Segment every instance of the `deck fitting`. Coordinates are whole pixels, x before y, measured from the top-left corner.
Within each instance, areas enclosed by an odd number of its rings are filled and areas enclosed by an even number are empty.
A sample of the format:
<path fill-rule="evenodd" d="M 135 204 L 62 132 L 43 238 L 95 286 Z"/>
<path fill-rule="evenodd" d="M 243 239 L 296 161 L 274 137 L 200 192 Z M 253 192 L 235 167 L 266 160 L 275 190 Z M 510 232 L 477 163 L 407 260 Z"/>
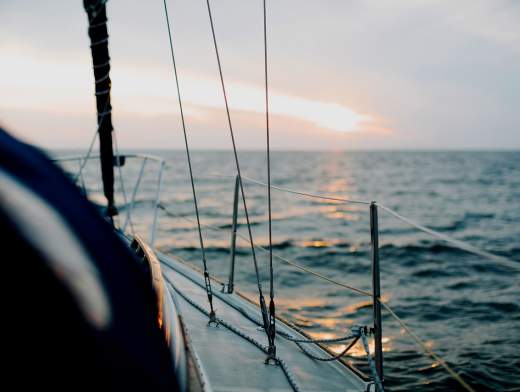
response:
<path fill-rule="evenodd" d="M 270 346 L 268 349 L 267 357 L 264 362 L 267 366 L 268 365 L 278 366 L 280 363 L 279 359 L 276 356 L 276 347 L 274 346 Z"/>
<path fill-rule="evenodd" d="M 209 328 L 210 327 L 214 324 L 214 327 L 218 328 L 220 323 L 216 317 L 215 311 L 213 310 L 212 310 L 209 315 L 209 320 L 207 324 Z"/>

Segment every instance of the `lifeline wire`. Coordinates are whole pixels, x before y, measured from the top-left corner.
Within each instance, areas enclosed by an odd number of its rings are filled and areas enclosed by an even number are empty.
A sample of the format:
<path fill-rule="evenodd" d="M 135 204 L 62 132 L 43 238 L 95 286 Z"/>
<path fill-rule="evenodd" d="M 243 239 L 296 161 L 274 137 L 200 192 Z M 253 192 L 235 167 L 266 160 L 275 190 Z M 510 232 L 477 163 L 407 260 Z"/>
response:
<path fill-rule="evenodd" d="M 320 357 L 315 355 L 301 344 L 304 343 L 312 343 L 329 342 L 341 341 L 338 339 L 331 340 L 313 339 L 301 339 L 295 338 L 288 334 L 281 331 L 277 331 L 278 334 L 292 341 L 301 349 L 304 354 L 313 359 L 319 361 L 332 361 L 340 359 L 347 351 L 351 349 L 361 336 L 360 332 L 367 328 L 358 326 L 352 329 L 352 334 L 341 338 L 341 340 L 353 340 L 341 354 L 329 357 Z M 219 323 L 238 335 L 252 343 L 266 353 L 269 353 L 269 349 L 254 339 L 249 335 L 222 319 L 218 319 Z M 230 306 L 256 325 L 261 326 L 260 322 L 242 308 L 229 302 L 218 293 L 216 293 L 216 297 L 220 299 Z M 203 313 L 208 313 L 194 301 L 175 287 L 166 274 L 165 278 L 172 290 L 176 291 L 179 295 L 191 305 Z M 288 381 L 295 390 L 299 390 L 292 374 L 286 365 L 283 359 L 277 357 L 276 359 L 282 368 L 287 377 Z M 196 284 L 201 286 L 197 281 L 190 277 L 181 273 L 185 277 Z M 169 263 L 162 261 L 167 266 L 175 270 Z M 184 263 L 182 259 L 179 260 Z"/>
<path fill-rule="evenodd" d="M 285 339 L 298 345 L 303 344 L 327 344 L 343 342 L 354 339 L 359 338 L 359 334 L 353 333 L 335 338 L 325 339 L 321 339 L 307 338 L 303 339 L 297 338 L 281 330 L 276 330 L 276 333 Z M 227 302 L 225 295 L 216 292 L 215 297 L 225 302 L 232 307 L 246 318 L 261 328 L 263 327 L 263 323 L 250 314 L 241 307 Z M 202 287 L 196 279 L 183 274 L 188 279 L 199 286 Z M 170 268 L 174 268 L 169 263 L 161 261 Z M 183 264 L 188 264 L 185 260 L 178 258 Z M 317 359 L 320 360 L 330 360 L 328 359 Z M 200 271 L 196 268 L 194 269 Z M 352 331 L 356 329 L 355 327 Z"/>
<path fill-rule="evenodd" d="M 478 248 L 464 241 L 458 240 L 447 235 L 429 228 L 401 215 L 392 209 L 378 202 L 374 203 L 383 210 L 398 219 L 414 227 L 420 231 L 424 232 L 451 244 L 457 248 L 493 261 L 516 271 L 520 271 L 520 264 L 516 261 L 486 251 Z M 318 199 L 333 201 L 341 203 L 350 204 L 371 205 L 369 201 L 347 199 L 321 195 L 306 192 L 302 192 L 286 188 L 271 185 L 271 188 L 284 192 L 301 196 Z M 242 179 L 261 186 L 269 186 L 265 183 L 242 175 Z M 234 176 L 215 173 L 211 175 L 205 175 L 206 178 L 231 178 Z"/>
<path fill-rule="evenodd" d="M 381 304 L 389 313 L 401 326 L 421 349 L 439 363 L 463 388 L 470 392 L 475 392 L 473 388 L 466 383 L 446 362 L 444 359 L 443 359 L 430 349 L 427 346 L 404 322 L 401 318 L 398 317 L 395 313 L 387 304 L 380 300 L 379 301 Z"/>
<path fill-rule="evenodd" d="M 121 156 L 119 152 L 119 149 L 117 139 L 117 134 L 115 130 L 114 131 L 114 136 L 113 141 L 116 152 L 117 159 L 118 159 L 117 163 L 118 169 L 121 188 L 125 207 L 128 208 L 128 202 L 122 173 L 121 164 Z M 132 220 L 130 214 L 127 215 L 130 226 L 130 229 L 133 236 L 135 237 L 135 232 Z M 121 227 L 120 220 L 119 222 L 119 226 Z"/>
<path fill-rule="evenodd" d="M 360 289 L 354 287 L 338 281 L 321 274 L 298 264 L 275 253 L 273 253 L 273 257 L 304 272 L 338 286 L 349 290 L 361 295 L 372 297 L 370 292 Z M 182 219 L 192 223 L 195 221 L 187 217 L 174 213 L 168 209 L 168 207 L 161 203 L 158 207 L 161 209 L 169 216 Z M 216 231 L 225 231 L 222 228 L 206 224 L 201 224 L 201 227 Z M 258 244 L 254 244 L 255 248 L 267 253 L 270 251 L 266 248 Z M 237 232 L 237 237 L 249 242 L 249 238 Z"/>
<path fill-rule="evenodd" d="M 331 201 L 348 204 L 370 205 L 372 201 L 357 200 L 334 197 L 310 193 L 306 192 L 302 192 L 286 188 L 271 185 L 271 188 L 279 191 L 297 195 L 312 198 Z M 217 173 L 210 174 L 204 174 L 199 177 L 206 178 L 232 178 L 236 177 L 232 175 L 228 175 Z M 250 178 L 246 176 L 242 176 L 243 180 L 250 182 L 254 184 L 267 187 L 269 185 L 256 179 Z"/>
<path fill-rule="evenodd" d="M 134 208 L 135 199 L 137 194 L 147 161 L 147 158 L 144 158 L 142 164 L 133 190 L 131 199 L 130 204 L 127 208 L 127 212 L 126 216 L 125 221 L 122 228 L 123 232 L 125 231 L 128 221 L 129 223 L 130 216 Z"/>
<path fill-rule="evenodd" d="M 496 262 L 502 265 L 520 272 L 520 264 L 507 258 L 493 254 L 489 252 L 480 249 L 468 243 L 461 241 L 439 232 L 428 228 L 405 217 L 388 207 L 379 203 L 376 203 L 380 208 L 402 221 L 414 227 L 419 230 L 438 238 L 453 245 L 458 248 Z"/>
<path fill-rule="evenodd" d="M 103 120 L 104 116 L 105 115 L 103 115 L 97 129 L 96 130 L 92 138 L 88 149 L 85 155 L 83 160 L 81 161 L 79 169 L 74 178 L 74 182 L 75 184 L 82 175 L 82 172 L 86 164 L 89 159 L 93 149 L 95 141 L 96 141 L 98 134 L 100 125 Z"/>
<path fill-rule="evenodd" d="M 398 317 L 394 311 L 384 302 L 380 299 L 377 300 L 388 312 L 403 328 L 417 345 L 428 355 L 439 362 L 458 383 L 465 389 L 470 392 L 475 392 L 443 359 L 436 354 L 433 350 L 429 349 L 423 341 L 413 333 L 410 328 L 406 325 L 402 319 Z M 297 264 L 289 260 L 275 254 L 274 257 L 292 266 L 310 274 L 316 277 L 336 285 L 347 289 L 356 293 L 372 297 L 372 294 L 327 277 L 312 270 Z M 266 248 L 256 245 L 258 248 L 267 252 Z M 244 237 L 237 233 L 237 236 L 242 238 Z"/>
<path fill-rule="evenodd" d="M 190 153 L 184 116 L 181 96 L 177 70 L 174 52 L 172 36 L 170 24 L 170 20 L 167 7 L 166 0 L 163 0 L 166 22 L 168 31 L 170 50 L 177 91 L 178 100 L 185 144 L 190 178 L 197 223 L 198 227 L 198 232 L 204 270 L 204 276 L 208 300 L 210 307 L 209 323 L 216 323 L 215 313 L 212 300 L 213 296 L 211 282 L 208 271 L 205 250 L 200 222 L 200 218 L 192 169 Z"/>
<path fill-rule="evenodd" d="M 425 344 L 390 307 L 390 306 L 380 299 L 377 299 L 380 303 L 397 322 L 408 334 L 417 346 L 432 358 L 440 363 L 443 368 L 466 390 L 470 392 L 474 392 L 474 389 L 465 382 L 460 375 L 459 375 L 437 354 L 429 348 Z M 321 279 L 338 286 L 368 297 L 372 297 L 371 293 L 351 286 L 323 275 L 308 268 L 302 266 L 283 257 L 273 253 L 273 257 L 274 257 L 317 278 Z M 160 207 L 164 211 L 171 216 L 184 219 L 188 221 L 193 222 L 191 219 L 170 212 L 165 206 L 161 204 Z M 202 225 L 213 230 L 224 230 L 214 226 L 206 225 Z M 255 244 L 255 247 L 265 252 L 269 252 L 266 248 Z M 241 235 L 237 232 L 237 236 L 247 240 L 247 237 Z"/>

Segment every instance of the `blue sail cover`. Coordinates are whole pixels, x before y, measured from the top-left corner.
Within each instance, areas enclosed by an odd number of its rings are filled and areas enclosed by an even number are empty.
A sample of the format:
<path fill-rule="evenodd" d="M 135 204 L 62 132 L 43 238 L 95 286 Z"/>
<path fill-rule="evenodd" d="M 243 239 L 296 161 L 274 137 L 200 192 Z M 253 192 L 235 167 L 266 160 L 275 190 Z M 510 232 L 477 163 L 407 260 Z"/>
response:
<path fill-rule="evenodd" d="M 178 389 L 169 352 L 156 320 L 157 309 L 150 279 L 126 244 L 122 241 L 111 226 L 60 169 L 39 150 L 16 140 L 0 128 L 0 228 L 2 255 L 4 299 L 3 324 L 8 343 L 3 347 L 5 383 L 14 383 L 16 390 L 23 390 L 35 386 L 43 390 L 115 390 L 174 391 Z"/>

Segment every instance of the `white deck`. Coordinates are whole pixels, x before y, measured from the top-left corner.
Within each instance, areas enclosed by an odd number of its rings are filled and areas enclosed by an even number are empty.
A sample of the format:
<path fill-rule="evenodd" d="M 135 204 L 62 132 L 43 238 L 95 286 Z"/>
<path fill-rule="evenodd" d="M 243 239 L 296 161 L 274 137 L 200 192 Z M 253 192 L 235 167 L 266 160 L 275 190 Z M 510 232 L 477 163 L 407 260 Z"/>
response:
<path fill-rule="evenodd" d="M 266 354 L 253 344 L 223 326 L 215 327 L 207 327 L 208 317 L 174 292 L 173 296 L 184 322 L 193 353 L 199 360 L 199 365 L 205 378 L 204 383 L 204 390 L 218 392 L 289 391 L 293 390 L 280 366 L 264 365 Z M 344 365 L 336 361 L 330 362 L 320 362 L 309 358 L 293 343 L 277 336 L 277 356 L 284 360 L 298 387 L 303 391 L 366 391 L 369 385 Z M 238 306 L 256 319 L 260 319 L 261 315 L 257 307 L 236 294 L 223 294 L 218 291 L 220 287 L 214 284 L 214 306 L 218 317 L 231 324 L 265 346 L 267 344 L 265 333 L 232 306 Z M 200 274 L 177 260 L 159 254 L 164 276 L 170 282 L 180 291 L 204 309 L 209 309 L 203 278 Z M 297 337 L 305 338 L 300 334 L 279 321 L 277 327 Z M 329 355 L 317 345 L 312 344 L 307 347 L 317 355 L 324 357 Z"/>

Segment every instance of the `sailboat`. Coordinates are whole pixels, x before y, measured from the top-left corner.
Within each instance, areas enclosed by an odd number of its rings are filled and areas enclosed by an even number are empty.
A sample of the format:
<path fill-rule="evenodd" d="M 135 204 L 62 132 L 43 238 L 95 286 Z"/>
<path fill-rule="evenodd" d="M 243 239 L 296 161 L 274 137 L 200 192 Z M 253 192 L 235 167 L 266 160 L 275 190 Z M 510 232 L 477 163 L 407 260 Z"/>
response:
<path fill-rule="evenodd" d="M 272 280 L 272 255 L 271 260 L 271 285 L 269 305 L 267 306 L 258 274 L 258 265 L 252 240 L 251 248 L 258 286 L 260 307 L 250 302 L 234 290 L 232 281 L 223 292 L 216 292 L 214 288 L 216 281 L 209 275 L 200 222 L 196 188 L 193 177 L 187 131 L 184 116 L 167 5 L 164 1 L 164 9 L 167 22 L 173 69 L 176 83 L 195 211 L 202 257 L 202 275 L 178 259 L 155 253 L 153 247 L 154 233 L 151 247 L 140 238 L 125 235 L 131 247 L 151 265 L 157 292 L 164 309 L 163 313 L 169 320 L 164 325 L 180 326 L 182 333 L 168 334 L 176 365 L 182 362 L 181 369 L 187 369 L 187 375 L 178 377 L 183 381 L 179 384 L 192 390 L 194 384 L 202 390 L 213 391 L 300 390 L 319 391 L 366 391 L 374 388 L 375 382 L 366 376 L 326 348 L 323 344 L 329 342 L 315 340 L 276 316 Z M 105 4 L 94 1 L 84 1 L 89 18 L 89 30 L 95 78 L 100 144 L 100 156 L 104 187 L 107 200 L 106 217 L 112 217 L 116 212 L 113 193 L 114 173 L 113 156 L 111 135 L 109 59 Z M 235 195 L 235 226 L 237 201 L 241 195 L 245 214 L 251 236 L 247 205 L 227 102 L 224 79 L 221 79 L 230 128 L 237 171 L 237 191 Z M 375 326 L 360 326 L 334 342 L 347 342 L 351 348 L 360 338 L 366 342 L 367 336 L 373 333 Z M 210 3 L 207 2 L 220 75 L 222 71 L 211 13 Z M 376 365 L 381 373 L 374 371 L 379 389 L 383 390 L 380 378 L 382 374 L 382 352 L 379 347 L 380 357 Z"/>
<path fill-rule="evenodd" d="M 234 290 L 233 275 L 223 291 L 214 290 L 219 283 L 209 274 L 191 164 L 188 134 L 184 120 L 180 90 L 178 96 L 202 257 L 202 273 L 191 268 L 179 258 L 155 252 L 154 246 L 164 161 L 151 155 L 119 155 L 113 129 L 112 118 L 109 41 L 105 0 L 84 0 L 93 65 L 98 124 L 94 137 L 99 137 L 99 155 L 92 155 L 93 142 L 85 156 L 48 160 L 43 153 L 17 141 L 4 132 L 0 134 L 4 153 L 0 172 L 2 211 L 7 217 L 2 227 L 9 223 L 26 250 L 33 249 L 35 285 L 43 286 L 40 295 L 43 302 L 52 299 L 51 293 L 57 292 L 47 321 L 41 323 L 46 335 L 42 342 L 35 345 L 36 351 L 48 356 L 56 355 L 56 364 L 65 374 L 49 381 L 50 365 L 42 360 L 38 369 L 43 385 L 48 384 L 58 390 L 73 384 L 72 389 L 92 389 L 97 385 L 104 389 L 127 389 L 201 391 L 355 391 L 382 390 L 382 353 L 380 349 L 375 361 L 368 355 L 373 371 L 373 376 L 367 376 L 343 359 L 348 350 L 338 355 L 325 346 L 330 343 L 344 343 L 350 348 L 362 340 L 368 349 L 368 338 L 374 334 L 375 325 L 355 327 L 344 336 L 336 339 L 314 339 L 276 315 L 272 253 L 270 259 L 270 285 L 268 297 L 263 293 L 247 209 L 247 203 L 230 117 L 229 122 L 237 171 L 234 223 L 235 229 L 240 197 L 248 223 L 253 263 L 257 275 L 258 305 Z M 116 201 L 113 170 L 119 170 L 131 159 L 159 162 L 160 172 L 150 242 L 124 227 Z M 89 160 L 100 161 L 104 202 L 90 203 L 81 172 Z M 54 164 L 63 165 L 70 160 L 80 162 L 80 172 L 66 175 Z M 175 79 L 178 84 L 173 43 L 167 6 L 164 2 Z M 211 19 L 216 53 L 221 76 L 222 71 L 213 24 Z M 131 224 L 133 197 L 125 209 Z M 22 344 L 19 351 L 26 352 L 29 348 Z M 225 85 L 222 77 L 222 86 L 225 98 Z"/>
<path fill-rule="evenodd" d="M 0 173 L 1 223 L 14 228 L 9 238 L 26 243 L 27 256 L 42 262 L 33 266 L 36 273 L 43 264 L 45 279 L 37 278 L 33 284 L 64 288 L 57 294 L 64 309 L 54 306 L 54 323 L 47 330 L 53 344 L 38 343 L 39 352 L 56 350 L 62 354 L 61 363 L 65 371 L 56 388 L 75 385 L 72 389 L 90 389 L 101 385 L 102 389 L 128 389 L 202 391 L 384 391 L 381 307 L 385 308 L 409 332 L 407 327 L 381 299 L 379 269 L 378 207 L 416 227 L 466 250 L 517 269 L 509 260 L 479 250 L 407 220 L 380 203 L 332 198 L 310 194 L 305 196 L 366 205 L 370 215 L 372 292 L 366 292 L 292 263 L 297 268 L 318 278 L 369 297 L 374 311 L 371 325 L 358 325 L 334 339 L 316 339 L 277 315 L 271 235 L 271 194 L 268 74 L 265 0 L 264 4 L 265 103 L 267 147 L 267 188 L 269 219 L 269 248 L 262 248 L 269 256 L 269 293 L 265 296 L 256 255 L 259 248 L 254 242 L 247 207 L 247 197 L 243 184 L 247 179 L 241 173 L 213 20 L 210 1 L 206 1 L 236 168 L 229 280 L 223 283 L 210 275 L 191 162 L 188 133 L 184 117 L 167 2 L 163 2 L 180 113 L 201 254 L 201 270 L 194 269 L 179 257 L 160 253 L 155 248 L 159 211 L 169 212 L 161 202 L 162 183 L 166 162 L 161 158 L 143 154 L 119 154 L 113 130 L 112 119 L 109 43 L 106 0 L 84 0 L 94 72 L 98 127 L 85 155 L 53 159 L 60 165 L 73 161 L 79 163 L 79 171 L 66 176 L 41 153 L 14 140 L 4 133 L 0 133 Z M 149 241 L 127 229 L 131 222 L 135 199 L 146 163 L 152 161 L 159 166 L 156 191 Z M 244 212 L 259 300 L 253 302 L 235 289 L 234 275 L 238 209 L 241 203 Z M 142 162 L 132 195 L 122 195 L 125 200 L 124 212 L 117 210 L 114 170 L 120 170 L 129 159 Z M 87 201 L 88 193 L 83 182 L 82 170 L 90 160 L 99 160 L 103 185 L 104 203 Z M 362 344 L 369 371 L 366 375 L 346 360 L 355 344 Z M 447 369 L 465 390 L 473 390 L 449 366 L 412 334 L 422 349 Z M 40 369 L 44 382 L 50 365 L 41 361 Z M 345 347 L 340 353 L 332 351 L 328 345 L 340 343 Z M 99 137 L 99 155 L 93 154 L 94 139 Z M 79 335 L 83 343 L 71 348 L 66 342 L 75 342 Z M 79 362 L 73 367 L 65 358 L 73 358 Z M 373 353 L 369 348 L 369 338 L 375 340 Z M 48 291 L 41 291 L 41 301 L 45 300 Z M 41 309 L 42 320 L 49 309 Z M 214 289 L 222 284 L 222 291 Z"/>

